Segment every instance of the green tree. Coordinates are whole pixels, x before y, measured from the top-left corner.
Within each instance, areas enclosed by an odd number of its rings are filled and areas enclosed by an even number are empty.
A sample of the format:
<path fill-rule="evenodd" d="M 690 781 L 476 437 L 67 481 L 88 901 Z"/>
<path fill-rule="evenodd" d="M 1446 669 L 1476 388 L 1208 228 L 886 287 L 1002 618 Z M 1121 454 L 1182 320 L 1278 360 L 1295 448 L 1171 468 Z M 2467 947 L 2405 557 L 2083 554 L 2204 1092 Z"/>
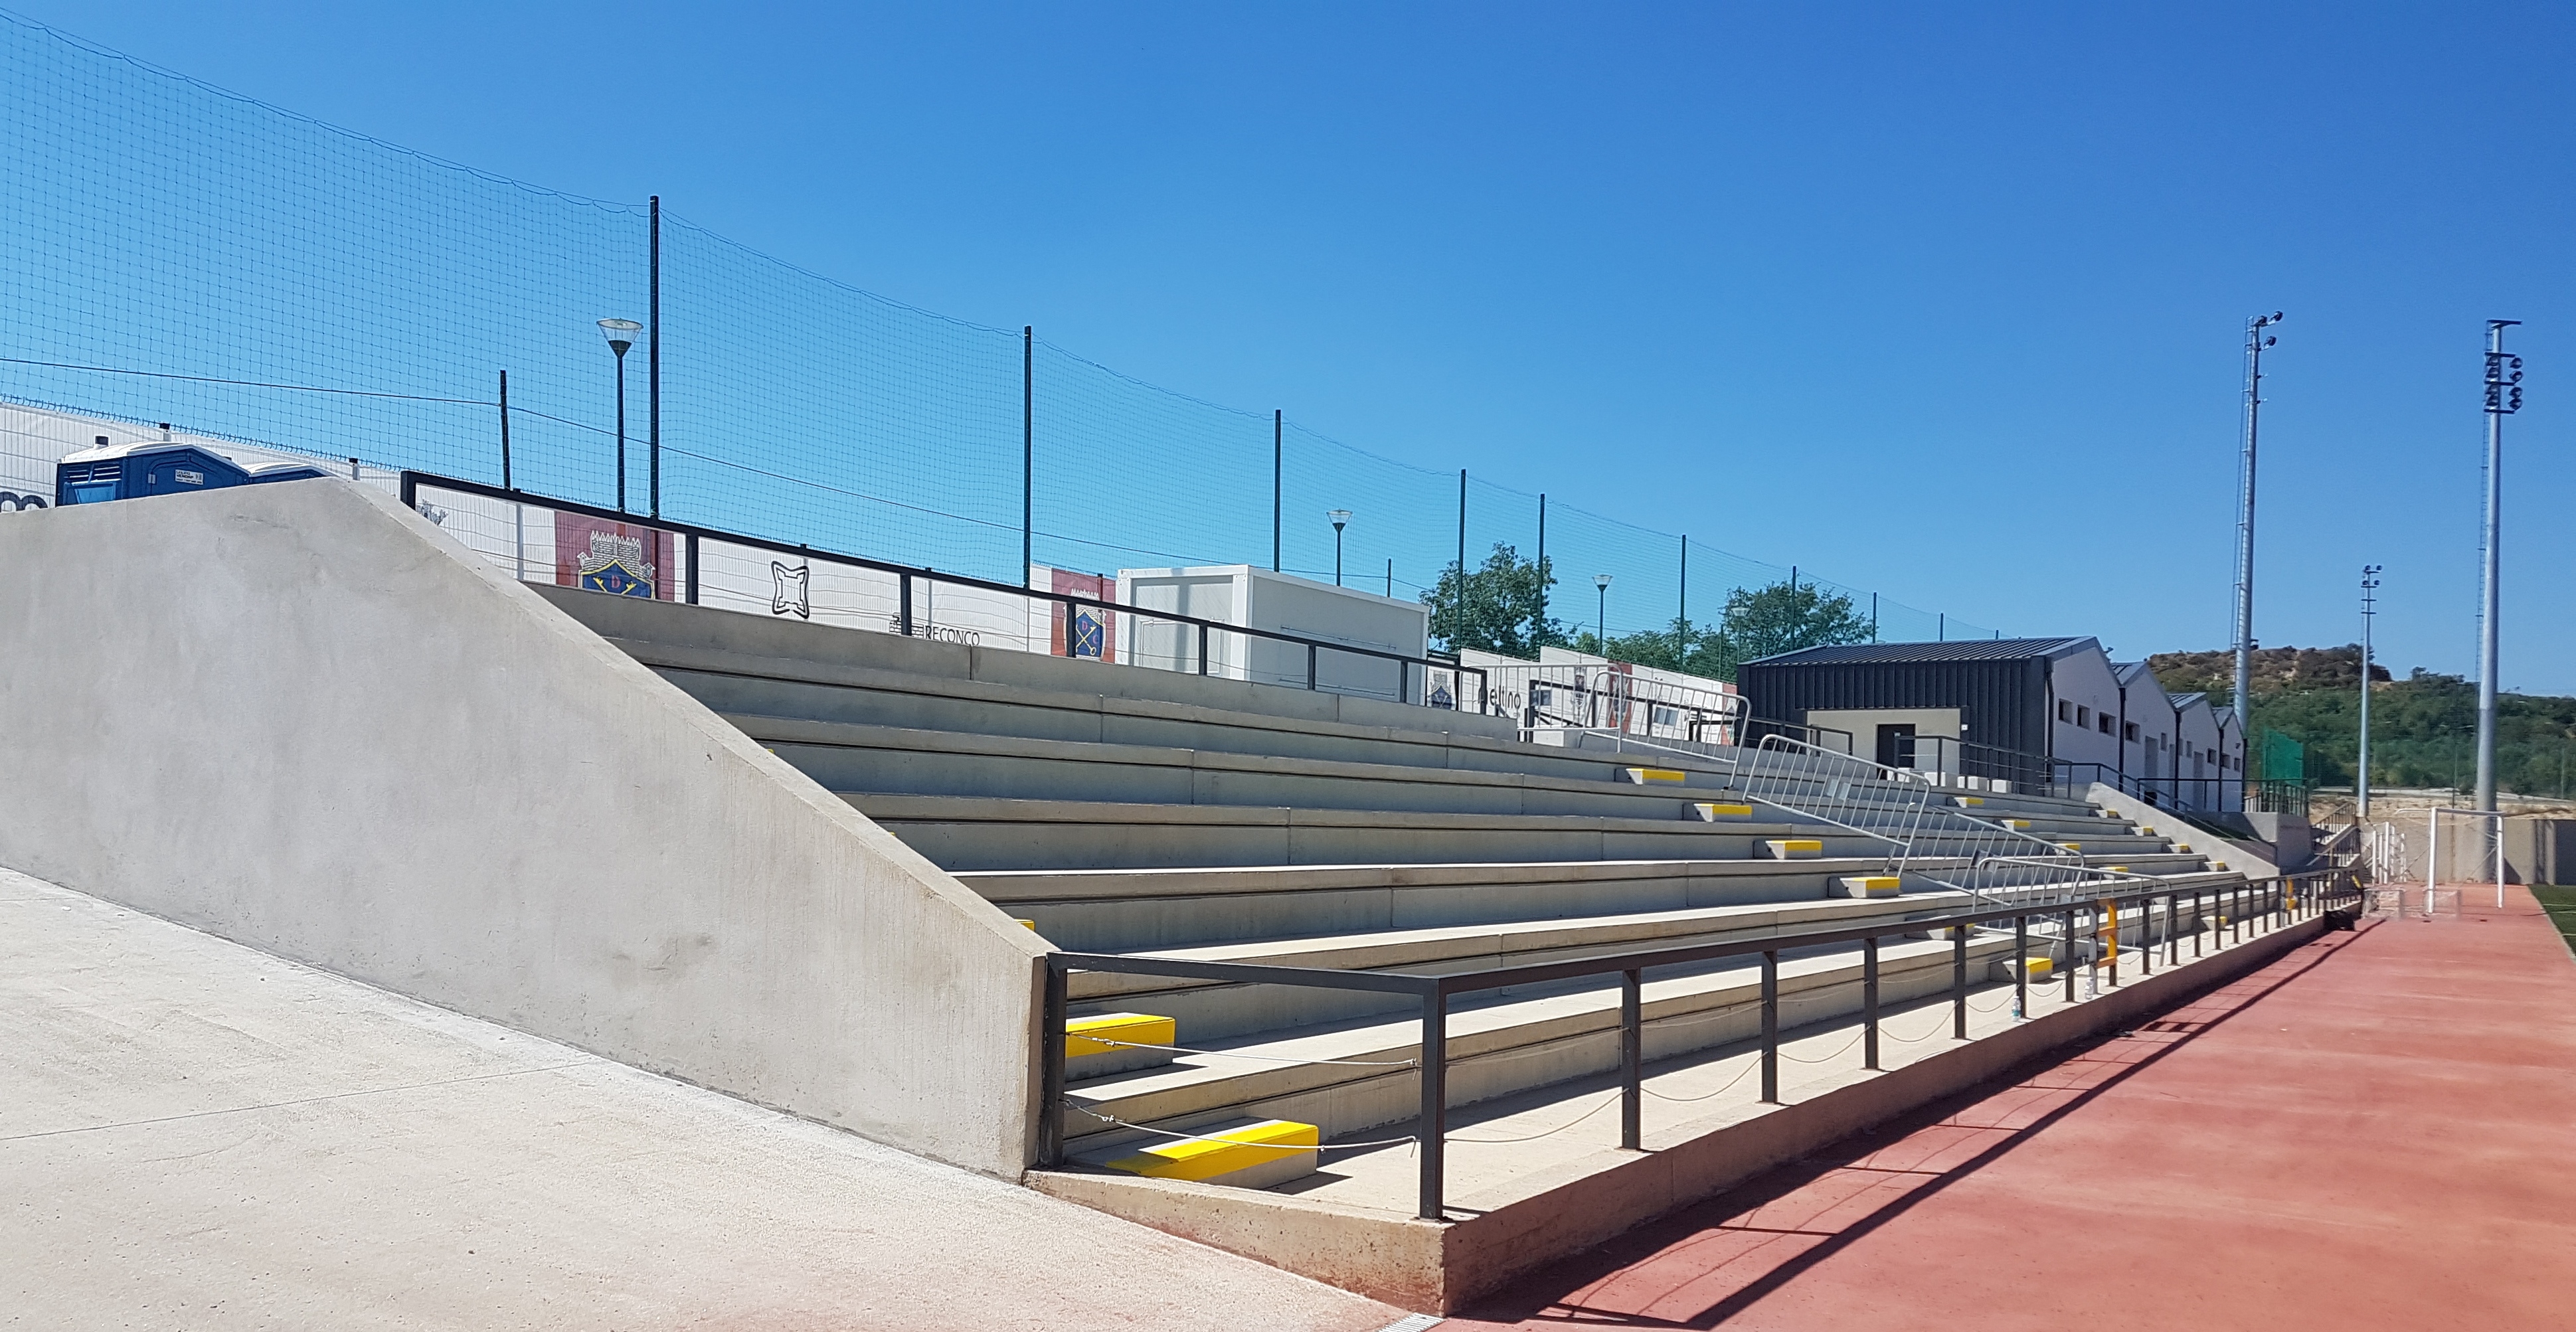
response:
<path fill-rule="evenodd" d="M 1824 593 L 1812 585 L 1785 581 L 1763 587 L 1730 591 L 1718 628 L 1710 630 L 1678 617 L 1662 629 L 1610 637 L 1606 646 L 1590 631 L 1576 636 L 1571 647 L 1620 661 L 1732 682 L 1742 662 L 1803 648 L 1867 641 L 1873 633 L 1869 621 L 1857 613 L 1850 597 Z"/>
<path fill-rule="evenodd" d="M 1561 625 L 1545 615 L 1546 589 L 1554 584 L 1551 561 L 1540 562 L 1521 559 L 1512 545 L 1497 542 L 1481 567 L 1461 577 L 1458 565 L 1453 562 L 1421 599 L 1429 609 L 1429 630 L 1453 651 L 1464 648 L 1535 660 L 1542 646 L 1566 643 Z"/>

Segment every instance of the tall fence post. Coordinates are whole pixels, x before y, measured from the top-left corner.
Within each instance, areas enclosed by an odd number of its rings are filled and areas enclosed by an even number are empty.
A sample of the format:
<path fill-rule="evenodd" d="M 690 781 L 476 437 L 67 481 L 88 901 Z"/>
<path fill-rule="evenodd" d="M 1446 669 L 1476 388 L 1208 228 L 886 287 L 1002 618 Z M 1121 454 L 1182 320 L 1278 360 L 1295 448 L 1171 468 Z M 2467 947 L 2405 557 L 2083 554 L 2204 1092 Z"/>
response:
<path fill-rule="evenodd" d="M 700 538 L 694 531 L 684 535 L 686 572 L 685 589 L 686 604 L 697 605 L 700 600 Z"/>
<path fill-rule="evenodd" d="M 1274 511 L 1273 572 L 1280 572 L 1282 565 L 1284 488 L 1284 410 L 1274 408 Z"/>
<path fill-rule="evenodd" d="M 1621 1146 L 1629 1150 L 1641 1150 L 1642 1090 L 1642 970 L 1632 968 L 1622 972 L 1621 1012 L 1622 1105 Z"/>
<path fill-rule="evenodd" d="M 1024 589 L 1032 585 L 1031 567 L 1033 563 L 1033 326 L 1024 326 L 1023 429 L 1023 557 L 1020 563 L 1020 584 Z"/>
<path fill-rule="evenodd" d="M 648 370 L 648 451 L 649 507 L 651 516 L 657 519 L 661 516 L 659 408 L 661 383 L 659 349 L 661 278 L 661 208 L 658 194 L 650 197 L 650 239 L 649 244 L 647 358 Z"/>
<path fill-rule="evenodd" d="M 899 631 L 902 636 L 910 637 L 914 634 L 913 578 L 910 573 L 899 574 L 899 594 L 898 609 Z"/>
<path fill-rule="evenodd" d="M 1444 1217 L 1445 1081 L 1445 999 L 1436 981 L 1428 984 L 1422 995 L 1419 1081 L 1420 1101 L 1417 1138 L 1420 1166 L 1418 1218 L 1437 1221 Z"/>

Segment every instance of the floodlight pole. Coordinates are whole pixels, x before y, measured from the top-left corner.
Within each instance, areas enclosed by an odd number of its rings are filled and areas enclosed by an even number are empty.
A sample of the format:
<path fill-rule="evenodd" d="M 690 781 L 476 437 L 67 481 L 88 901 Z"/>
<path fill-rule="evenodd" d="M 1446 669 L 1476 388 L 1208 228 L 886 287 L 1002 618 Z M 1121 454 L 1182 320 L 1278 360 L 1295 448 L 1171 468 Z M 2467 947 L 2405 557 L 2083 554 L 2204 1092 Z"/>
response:
<path fill-rule="evenodd" d="M 2474 807 L 2487 812 L 2497 809 L 2495 749 L 2497 709 L 2499 579 L 2501 420 L 2521 408 L 2522 358 L 2505 354 L 2502 345 L 2504 330 L 2520 321 L 2489 319 L 2484 382 L 2487 438 L 2481 626 Z"/>
<path fill-rule="evenodd" d="M 660 431 L 661 369 L 659 338 L 660 329 L 661 211 L 659 195 L 650 196 L 649 286 L 647 331 L 649 512 L 657 520 L 661 514 Z"/>
<path fill-rule="evenodd" d="M 2364 566 L 2361 577 L 2363 633 L 2361 660 L 2361 694 L 2359 706 L 2359 738 L 2356 780 L 2356 826 L 2368 821 L 2370 809 L 2370 728 L 2371 672 L 2373 660 L 2373 623 L 2375 616 L 2375 590 L 2378 586 L 2382 565 Z"/>
<path fill-rule="evenodd" d="M 2254 647 L 2253 607 L 2255 512 L 2262 352 L 2278 340 L 2264 331 L 2282 320 L 2281 312 L 2248 319 L 2245 348 L 2246 360 L 2237 555 L 2234 685 L 2232 703 L 2241 727 L 2250 721 L 2250 682 Z"/>

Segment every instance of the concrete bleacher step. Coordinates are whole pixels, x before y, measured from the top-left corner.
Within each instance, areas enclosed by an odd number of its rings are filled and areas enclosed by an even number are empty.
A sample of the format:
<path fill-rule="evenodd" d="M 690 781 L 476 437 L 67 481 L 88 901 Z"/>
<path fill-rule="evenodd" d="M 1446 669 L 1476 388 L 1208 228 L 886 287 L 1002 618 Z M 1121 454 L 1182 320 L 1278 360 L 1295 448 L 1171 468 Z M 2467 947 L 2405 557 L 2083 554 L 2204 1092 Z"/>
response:
<path fill-rule="evenodd" d="M 1816 839 L 1830 855 L 1860 855 L 1885 845 L 1875 839 L 1824 828 L 1822 838 L 1807 829 L 1574 815 L 1514 815 L 1223 805 L 1190 805 L 837 792 L 845 800 L 946 870 L 1219 866 L 1746 858 L 1764 831 Z"/>
<path fill-rule="evenodd" d="M 1508 814 L 1585 814 L 1648 819 L 1683 818 L 1691 804 L 1668 790 L 1606 780 L 1606 771 L 1582 778 L 1128 744 L 1054 740 L 727 713 L 727 720 L 825 786 L 835 790 L 1146 803 L 1267 805 Z"/>
<path fill-rule="evenodd" d="M 1130 954 L 1143 957 L 1339 970 L 1399 971 L 1414 975 L 1451 974 L 1584 959 L 1657 948 L 1676 948 L 1873 923 L 1901 922 L 1932 911 L 1965 909 L 1971 899 L 1959 892 L 1929 892 L 1889 898 L 1840 898 L 1425 929 L 1366 931 L 1334 936 L 1262 940 Z M 1237 1036 L 1299 1024 L 1410 1010 L 1417 1003 L 1411 996 L 1222 983 L 1107 972 L 1077 972 L 1070 978 L 1068 996 L 1077 1015 L 1104 1008 L 1143 1011 L 1174 1019 L 1189 1042 Z"/>
<path fill-rule="evenodd" d="M 1016 870 L 960 872 L 959 880 L 1016 917 L 1028 919 L 1052 944 L 1077 951 L 1129 952 L 1251 940 L 1678 910 L 1717 906 L 1805 901 L 1834 896 L 1839 878 L 1880 874 L 1884 860 L 1876 856 L 1781 863 L 1748 859 L 1209 867 L 1126 870 Z M 2154 855 L 2128 859 L 2139 872 L 2179 875 L 2199 868 L 2198 856 Z M 1959 860 L 1915 861 L 1915 877 L 1957 870 Z"/>
<path fill-rule="evenodd" d="M 1419 1107 L 1413 1064 L 1419 1053 L 1419 1022 L 1387 1019 L 1278 1031 L 1242 1040 L 1216 1040 L 1169 1066 L 1069 1085 L 1067 1144 L 1077 1159 L 1100 1166 L 1151 1137 L 1083 1112 L 1177 1133 L 1254 1117 L 1316 1124 L 1326 1140 L 1410 1118 Z M 1614 986 L 1520 997 L 1453 1009 L 1446 1024 L 1447 1084 L 1452 1106 L 1606 1072 L 1618 1063 L 1618 994 Z M 1732 965 L 1648 980 L 1643 988 L 1645 1056 L 1653 1060 L 1742 1039 L 1760 1030 L 1758 967 Z M 1783 958 L 1778 974 L 1785 1026 L 1858 1011 L 1862 960 L 1856 948 Z M 1880 948 L 1882 1002 L 1892 1004 L 1946 991 L 1952 982 L 1952 943 L 1889 938 Z M 1983 977 L 1989 958 L 2010 955 L 2011 939 L 1974 938 L 1968 943 L 1972 978 Z"/>

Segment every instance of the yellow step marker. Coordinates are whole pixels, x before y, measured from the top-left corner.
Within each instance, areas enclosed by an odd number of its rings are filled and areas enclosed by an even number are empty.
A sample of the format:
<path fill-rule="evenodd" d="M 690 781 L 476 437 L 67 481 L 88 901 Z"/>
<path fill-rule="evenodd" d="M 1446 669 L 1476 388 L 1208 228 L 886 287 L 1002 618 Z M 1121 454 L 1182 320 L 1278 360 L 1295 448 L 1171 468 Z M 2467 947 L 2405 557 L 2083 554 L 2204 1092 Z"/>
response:
<path fill-rule="evenodd" d="M 2082 851 L 2082 844 L 2077 842 L 2062 842 L 2057 844 L 2062 848 L 2080 854 Z"/>
<path fill-rule="evenodd" d="M 1015 918 L 1015 923 L 1026 929 L 1035 932 L 1037 928 L 1033 920 L 1025 919 Z"/>
<path fill-rule="evenodd" d="M 2034 982 L 2042 980 L 2052 975 L 2054 970 L 2053 961 L 2047 957 L 2025 957 L 2020 959 L 2023 969 L 2023 979 Z M 1995 960 L 1993 971 L 1998 979 L 2009 982 L 2014 979 L 2013 959 L 2001 958 Z"/>
<path fill-rule="evenodd" d="M 1959 796 L 1954 798 L 1961 807 L 1980 807 L 1986 802 L 1980 797 Z"/>
<path fill-rule="evenodd" d="M 1268 1119 L 1232 1128 L 1204 1132 L 1193 1138 L 1164 1141 L 1133 1155 L 1107 1162 L 1108 1168 L 1153 1178 L 1236 1184 L 1248 1187 L 1265 1187 L 1313 1173 L 1318 1155 L 1319 1133 L 1317 1125 Z"/>
<path fill-rule="evenodd" d="M 1893 898 L 1901 895 L 1901 879 L 1897 876 L 1850 876 L 1840 878 L 1838 882 L 1845 896 L 1857 898 Z"/>
<path fill-rule="evenodd" d="M 1701 820 L 1709 822 L 1736 821 L 1749 821 L 1754 813 L 1753 805 L 1745 804 L 1699 802 L 1690 807 Z"/>
<path fill-rule="evenodd" d="M 1680 784 L 1687 780 L 1687 774 L 1680 770 L 1636 767 L 1622 769 L 1628 779 L 1637 784 L 1659 783 Z"/>
<path fill-rule="evenodd" d="M 1777 839 L 1764 842 L 1772 857 L 1780 860 L 1821 858 L 1823 843 L 1818 839 Z"/>
<path fill-rule="evenodd" d="M 2007 829 L 2018 831 L 2027 831 L 2031 826 L 2031 821 L 2026 819 L 2012 818 L 2002 818 L 1995 821 L 2001 826 Z"/>
<path fill-rule="evenodd" d="M 1176 1045 L 1176 1021 L 1168 1017 L 1130 1013 L 1115 1013 L 1067 1020 L 1066 1026 L 1066 1053 L 1068 1058 L 1127 1052 L 1140 1045 Z"/>

